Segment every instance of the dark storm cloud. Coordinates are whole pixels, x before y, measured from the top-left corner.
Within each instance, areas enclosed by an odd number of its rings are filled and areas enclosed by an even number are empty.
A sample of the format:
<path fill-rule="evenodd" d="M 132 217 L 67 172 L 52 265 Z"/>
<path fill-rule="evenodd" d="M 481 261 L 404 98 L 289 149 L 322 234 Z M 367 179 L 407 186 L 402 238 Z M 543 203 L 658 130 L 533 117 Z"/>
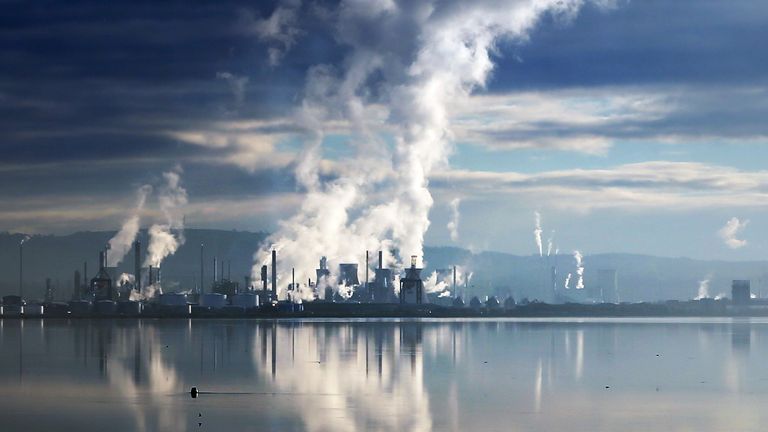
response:
<path fill-rule="evenodd" d="M 768 50 L 763 49 L 768 36 L 768 3 L 760 0 L 643 0 L 639 1 L 619 0 L 616 7 L 608 11 L 587 5 L 576 20 L 568 25 L 549 19 L 537 28 L 526 43 L 518 45 L 501 44 L 497 61 L 497 72 L 490 86 L 492 91 L 507 91 L 522 88 L 556 88 L 574 86 L 587 86 L 657 84 L 727 83 L 766 82 L 768 66 Z"/>
<path fill-rule="evenodd" d="M 4 5 L 4 13 L 0 17 L 0 53 L 4 66 L 0 71 L 0 145 L 4 154 L 3 163 L 44 163 L 50 161 L 135 157 L 182 158 L 199 153 L 199 149 L 181 148 L 178 141 L 168 137 L 168 131 L 204 128 L 205 123 L 232 118 L 267 118 L 284 115 L 295 103 L 302 86 L 306 61 L 313 61 L 313 55 L 308 55 L 296 62 L 286 62 L 276 69 L 265 64 L 266 49 L 245 26 L 242 16 L 267 16 L 276 5 L 265 2 L 101 2 L 21 2 Z M 243 97 L 248 103 L 235 106 L 231 86 L 216 77 L 224 73 L 248 78 Z M 314 53 L 323 55 L 318 43 L 313 43 Z"/>

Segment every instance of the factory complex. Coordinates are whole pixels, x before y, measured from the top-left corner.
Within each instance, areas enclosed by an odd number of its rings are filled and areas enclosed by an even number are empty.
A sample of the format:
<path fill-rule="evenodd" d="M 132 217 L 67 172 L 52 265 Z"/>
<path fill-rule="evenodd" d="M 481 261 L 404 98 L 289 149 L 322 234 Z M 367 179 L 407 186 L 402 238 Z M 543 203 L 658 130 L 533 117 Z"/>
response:
<path fill-rule="evenodd" d="M 621 303 L 618 286 L 618 275 L 616 269 L 599 269 L 595 280 L 580 291 L 563 289 L 554 265 L 543 272 L 538 291 L 541 295 L 532 301 L 526 298 L 515 300 L 510 294 L 466 298 L 468 277 L 457 278 L 457 267 L 437 269 L 432 276 L 432 285 L 426 284 L 416 256 L 411 256 L 410 264 L 401 268 L 385 268 L 382 251 L 378 251 L 378 260 L 372 262 L 366 250 L 364 269 L 361 273 L 357 263 L 339 263 L 331 269 L 327 257 L 320 257 L 313 279 L 297 282 L 294 268 L 280 269 L 277 250 L 272 250 L 256 278 L 245 276 L 240 282 L 232 278 L 230 263 L 213 257 L 211 262 L 205 259 L 205 247 L 200 245 L 199 280 L 205 281 L 206 265 L 212 264 L 212 281 L 207 287 L 200 283 L 188 290 L 165 291 L 161 266 L 143 265 L 141 242 L 135 241 L 132 248 L 133 272 L 129 274 L 108 266 L 109 247 L 99 251 L 99 265 L 94 276 L 89 278 L 87 263 L 73 273 L 73 295 L 67 302 L 55 301 L 50 279 L 46 281 L 45 299 L 35 301 L 26 300 L 22 289 L 23 259 L 19 260 L 19 295 L 5 295 L 0 304 L 0 317 L 159 317 L 277 317 L 281 316 L 310 317 L 315 316 L 342 317 L 527 316 L 768 315 L 768 303 L 751 293 L 750 280 L 733 280 L 730 298 L 701 296 L 695 300 L 646 303 Z"/>

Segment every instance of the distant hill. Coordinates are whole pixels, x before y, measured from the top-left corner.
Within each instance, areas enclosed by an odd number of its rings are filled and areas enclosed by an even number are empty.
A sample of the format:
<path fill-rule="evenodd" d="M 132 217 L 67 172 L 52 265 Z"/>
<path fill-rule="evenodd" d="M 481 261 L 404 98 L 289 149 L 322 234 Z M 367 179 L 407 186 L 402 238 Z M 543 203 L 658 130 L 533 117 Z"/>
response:
<path fill-rule="evenodd" d="M 700 280 L 709 279 L 710 295 L 729 294 L 731 279 L 751 279 L 754 292 L 768 294 L 768 261 L 741 262 L 711 261 L 624 254 L 601 254 L 584 257 L 584 281 L 587 286 L 594 283 L 598 269 L 617 269 L 621 300 L 630 301 L 691 298 L 696 295 Z M 424 274 L 429 274 L 434 269 L 461 265 L 474 274 L 466 293 L 463 288 L 459 292 L 467 297 L 491 295 L 537 298 L 546 298 L 542 292 L 549 279 L 549 267 L 556 265 L 558 272 L 557 286 L 561 288 L 567 273 L 575 273 L 575 261 L 569 254 L 555 257 L 521 256 L 495 252 L 472 253 L 465 249 L 450 247 L 426 247 L 425 254 L 427 265 Z M 93 276 L 97 268 L 98 252 L 115 232 L 79 232 L 70 235 L 56 236 L 50 235 L 34 236 L 24 245 L 25 293 L 29 298 L 41 298 L 44 292 L 45 278 L 49 277 L 58 284 L 57 299 L 67 299 L 72 293 L 73 273 L 76 269 L 82 272 L 83 262 L 87 260 L 89 276 Z M 210 284 L 213 255 L 231 263 L 232 278 L 239 281 L 250 272 L 253 254 L 267 237 L 267 233 L 200 229 L 188 229 L 185 233 L 187 241 L 176 254 L 167 259 L 163 268 L 163 278 L 169 287 L 190 288 L 199 282 L 200 243 L 206 246 L 206 282 Z M 18 289 L 18 244 L 24 235 L 0 233 L 0 295 L 16 293 Z M 133 260 L 130 254 L 121 266 L 121 271 L 132 272 Z M 572 289 L 564 292 L 576 300 L 582 293 Z M 143 245 L 147 245 L 147 236 L 145 230 L 139 235 Z"/>

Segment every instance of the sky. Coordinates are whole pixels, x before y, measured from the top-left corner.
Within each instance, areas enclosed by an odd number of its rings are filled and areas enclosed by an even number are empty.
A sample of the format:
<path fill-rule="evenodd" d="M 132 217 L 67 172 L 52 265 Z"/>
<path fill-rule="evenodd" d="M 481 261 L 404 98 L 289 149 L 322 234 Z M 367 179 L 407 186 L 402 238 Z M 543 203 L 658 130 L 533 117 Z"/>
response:
<path fill-rule="evenodd" d="M 275 244 L 344 248 L 339 236 L 377 248 L 387 238 L 406 255 L 426 244 L 537 255 L 534 213 L 540 213 L 543 250 L 550 236 L 559 251 L 589 254 L 616 252 L 731 260 L 767 259 L 768 149 L 768 49 L 768 4 L 759 0 L 545 0 L 411 1 L 379 0 L 239 2 L 235 1 L 162 2 L 122 1 L 4 1 L 0 24 L 0 232 L 65 233 L 82 230 L 117 230 L 134 211 L 137 193 L 143 185 L 162 187 L 165 172 L 179 173 L 188 198 L 183 210 L 185 227 L 273 231 Z M 164 219 L 160 196 L 151 195 L 141 213 L 143 228 Z"/>

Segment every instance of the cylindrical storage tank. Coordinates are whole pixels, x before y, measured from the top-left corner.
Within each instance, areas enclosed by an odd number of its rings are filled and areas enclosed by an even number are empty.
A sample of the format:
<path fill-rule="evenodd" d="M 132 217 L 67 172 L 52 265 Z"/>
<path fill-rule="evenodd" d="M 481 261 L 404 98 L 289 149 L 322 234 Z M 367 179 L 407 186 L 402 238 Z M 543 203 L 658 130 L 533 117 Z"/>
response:
<path fill-rule="evenodd" d="M 160 304 L 166 306 L 182 306 L 187 305 L 188 301 L 186 294 L 172 293 L 169 293 L 160 295 Z"/>
<path fill-rule="evenodd" d="M 109 300 L 100 300 L 95 302 L 95 306 L 94 307 L 96 314 L 101 315 L 117 315 L 117 303 L 113 301 Z"/>
<path fill-rule="evenodd" d="M 44 309 L 43 305 L 37 304 L 27 305 L 23 306 L 22 311 L 23 309 L 22 315 L 29 317 L 42 316 L 44 313 Z"/>
<path fill-rule="evenodd" d="M 71 315 L 85 315 L 90 314 L 91 310 L 91 303 L 87 301 L 83 300 L 77 300 L 69 302 L 69 307 Z"/>
<path fill-rule="evenodd" d="M 232 296 L 231 301 L 231 305 L 244 308 L 253 308 L 259 306 L 259 296 L 255 294 L 251 293 L 245 293 L 243 294 L 237 294 Z"/>
<path fill-rule="evenodd" d="M 200 298 L 200 304 L 206 307 L 215 309 L 222 308 L 226 306 L 226 295 L 221 294 L 217 293 L 209 293 L 203 294 Z"/>
<path fill-rule="evenodd" d="M 135 301 L 126 301 L 118 303 L 118 312 L 123 315 L 132 316 L 136 316 L 141 314 L 143 310 L 143 303 Z"/>

